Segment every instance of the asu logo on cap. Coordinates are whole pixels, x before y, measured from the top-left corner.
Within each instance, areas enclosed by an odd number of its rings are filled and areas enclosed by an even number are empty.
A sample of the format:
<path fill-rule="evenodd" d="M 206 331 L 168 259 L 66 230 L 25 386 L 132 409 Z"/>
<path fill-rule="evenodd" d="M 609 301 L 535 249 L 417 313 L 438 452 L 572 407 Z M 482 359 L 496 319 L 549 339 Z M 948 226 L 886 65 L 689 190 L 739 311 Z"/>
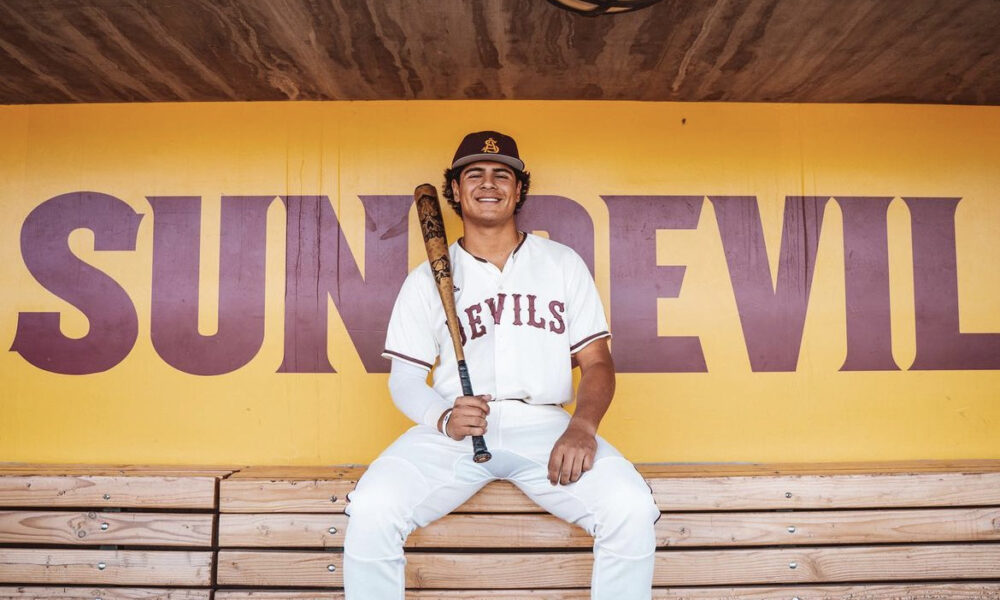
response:
<path fill-rule="evenodd" d="M 512 137 L 493 130 L 488 130 L 471 133 L 465 136 L 455 153 L 452 163 L 452 168 L 457 168 L 481 160 L 500 162 L 509 166 L 518 171 L 524 171 L 524 163 L 519 156 L 516 142 Z"/>

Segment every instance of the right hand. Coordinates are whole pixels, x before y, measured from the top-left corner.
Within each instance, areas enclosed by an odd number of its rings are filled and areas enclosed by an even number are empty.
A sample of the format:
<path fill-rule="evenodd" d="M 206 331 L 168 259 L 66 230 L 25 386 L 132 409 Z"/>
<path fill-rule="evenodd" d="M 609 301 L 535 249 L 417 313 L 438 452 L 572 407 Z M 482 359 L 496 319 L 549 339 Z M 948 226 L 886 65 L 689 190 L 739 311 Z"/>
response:
<path fill-rule="evenodd" d="M 488 401 L 492 399 L 490 394 L 474 396 L 461 396 L 455 399 L 450 419 L 447 424 L 445 434 L 458 442 L 470 435 L 484 435 L 487 427 L 486 417 L 490 411 Z"/>

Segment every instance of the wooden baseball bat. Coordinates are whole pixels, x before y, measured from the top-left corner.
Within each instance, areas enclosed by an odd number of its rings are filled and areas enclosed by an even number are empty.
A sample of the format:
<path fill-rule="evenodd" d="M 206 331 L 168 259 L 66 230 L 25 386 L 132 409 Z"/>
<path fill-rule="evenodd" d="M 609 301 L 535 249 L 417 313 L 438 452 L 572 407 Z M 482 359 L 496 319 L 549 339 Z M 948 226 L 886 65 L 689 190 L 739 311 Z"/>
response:
<path fill-rule="evenodd" d="M 468 396 L 474 395 L 461 341 L 454 295 L 454 289 L 448 245 L 437 190 L 433 185 L 424 183 L 415 189 L 414 196 L 419 220 L 429 262 L 443 306 L 448 329 L 451 336 L 456 357 L 463 395 Z M 482 436 L 473 436 L 474 461 L 478 463 L 490 461 L 491 455 Z"/>

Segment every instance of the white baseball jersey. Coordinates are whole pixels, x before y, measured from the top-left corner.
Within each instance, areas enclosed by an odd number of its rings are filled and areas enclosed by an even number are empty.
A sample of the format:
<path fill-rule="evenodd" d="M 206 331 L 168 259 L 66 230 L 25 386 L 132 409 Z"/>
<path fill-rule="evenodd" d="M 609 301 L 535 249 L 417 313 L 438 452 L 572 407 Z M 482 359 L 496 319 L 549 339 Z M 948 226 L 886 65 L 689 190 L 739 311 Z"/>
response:
<path fill-rule="evenodd" d="M 603 307 L 592 276 L 581 258 L 570 247 L 529 233 L 507 260 L 502 270 L 488 261 L 470 254 L 456 241 L 450 247 L 456 303 L 466 361 L 475 395 L 491 394 L 494 399 L 521 399 L 531 404 L 563 404 L 572 401 L 571 355 L 595 340 L 610 336 Z M 433 389 L 449 402 L 462 395 L 455 354 L 438 292 L 427 261 L 412 271 L 402 285 L 390 319 L 383 357 L 402 360 L 429 370 L 439 361 L 433 373 Z"/>

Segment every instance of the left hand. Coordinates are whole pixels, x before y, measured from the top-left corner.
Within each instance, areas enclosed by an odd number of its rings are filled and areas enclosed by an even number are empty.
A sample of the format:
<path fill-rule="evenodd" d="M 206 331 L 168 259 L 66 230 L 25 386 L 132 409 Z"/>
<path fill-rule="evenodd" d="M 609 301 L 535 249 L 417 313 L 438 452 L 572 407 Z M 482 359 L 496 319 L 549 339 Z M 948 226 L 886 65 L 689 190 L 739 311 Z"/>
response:
<path fill-rule="evenodd" d="M 576 482 L 583 473 L 591 469 L 597 449 L 596 432 L 581 422 L 571 420 L 566 430 L 553 447 L 548 465 L 548 479 L 552 485 L 560 484 L 564 485 Z"/>

